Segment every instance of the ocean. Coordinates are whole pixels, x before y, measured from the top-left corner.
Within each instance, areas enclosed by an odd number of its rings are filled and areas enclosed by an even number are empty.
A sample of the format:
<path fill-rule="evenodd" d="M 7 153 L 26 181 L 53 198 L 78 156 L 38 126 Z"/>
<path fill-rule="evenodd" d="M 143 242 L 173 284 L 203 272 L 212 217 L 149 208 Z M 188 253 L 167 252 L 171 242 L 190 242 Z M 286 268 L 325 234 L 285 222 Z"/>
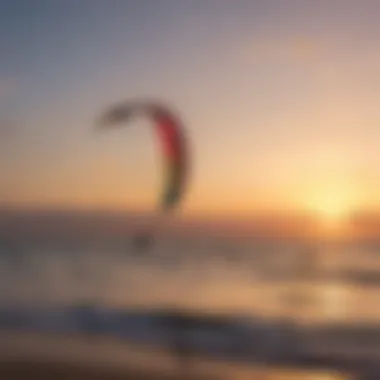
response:
<path fill-rule="evenodd" d="M 309 319 L 321 322 L 333 319 L 343 322 L 372 322 L 380 320 L 380 313 L 371 306 L 379 296 L 380 286 L 380 247 L 378 255 L 374 247 L 347 246 L 335 248 L 302 247 L 298 244 L 256 241 L 247 239 L 242 241 L 205 238 L 195 241 L 190 237 L 158 239 L 148 252 L 137 252 L 129 240 L 113 242 L 94 243 L 88 240 L 73 244 L 58 242 L 14 242 L 0 245 L 0 304 L 25 305 L 31 306 L 44 305 L 72 306 L 82 302 L 104 307 L 174 307 L 261 315 L 269 317 L 289 316 L 290 311 L 294 319 Z M 299 307 L 293 308 L 297 297 Z"/>
<path fill-rule="evenodd" d="M 188 237 L 160 237 L 148 252 L 137 252 L 128 239 L 102 241 L 87 239 L 70 243 L 59 241 L 2 242 L 0 254 L 0 328 L 13 330 L 70 334 L 86 336 L 94 334 L 136 343 L 170 347 L 170 338 L 160 322 L 160 315 L 174 311 L 186 311 L 201 315 L 206 312 L 215 316 L 227 316 L 230 328 L 216 333 L 206 328 L 191 335 L 192 345 L 199 351 L 231 359 L 236 357 L 249 362 L 253 351 L 274 352 L 291 351 L 290 342 L 294 342 L 295 326 L 303 331 L 301 336 L 323 335 L 315 331 L 333 326 L 365 328 L 376 325 L 378 338 L 380 311 L 375 305 L 380 295 L 380 248 L 373 246 L 307 246 L 288 242 L 208 238 L 196 239 Z M 326 346 L 345 353 L 360 346 L 356 337 L 335 344 L 328 338 L 318 345 L 318 350 L 327 353 Z M 237 354 L 230 351 L 243 336 L 245 348 Z M 380 339 L 376 338 L 370 349 L 380 355 Z M 367 337 L 363 342 L 363 350 L 358 355 L 369 349 Z M 259 348 L 251 346 L 257 339 L 261 333 Z"/>

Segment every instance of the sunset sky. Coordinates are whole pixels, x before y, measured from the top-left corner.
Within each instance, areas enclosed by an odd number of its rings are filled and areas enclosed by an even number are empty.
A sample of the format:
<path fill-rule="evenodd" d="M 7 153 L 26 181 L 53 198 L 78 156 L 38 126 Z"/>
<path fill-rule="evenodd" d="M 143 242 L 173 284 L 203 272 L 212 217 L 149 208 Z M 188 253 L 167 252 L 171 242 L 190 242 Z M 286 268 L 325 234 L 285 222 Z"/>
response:
<path fill-rule="evenodd" d="M 157 98 L 174 106 L 180 113 L 191 139 L 192 171 L 189 192 L 183 207 L 185 213 L 219 214 L 249 214 L 264 210 L 311 211 L 332 217 L 364 208 L 377 209 L 380 205 L 380 5 L 377 1 L 325 0 L 261 0 L 140 0 L 136 1 L 96 0 L 35 1 L 10 0 L 0 2 L 0 202 L 4 204 L 38 204 L 45 207 L 60 206 L 123 209 L 147 209 L 152 208 L 160 185 L 161 165 L 157 141 L 147 121 L 138 121 L 128 129 L 121 129 L 105 135 L 94 132 L 94 121 L 106 107 L 121 100 L 146 97 Z"/>

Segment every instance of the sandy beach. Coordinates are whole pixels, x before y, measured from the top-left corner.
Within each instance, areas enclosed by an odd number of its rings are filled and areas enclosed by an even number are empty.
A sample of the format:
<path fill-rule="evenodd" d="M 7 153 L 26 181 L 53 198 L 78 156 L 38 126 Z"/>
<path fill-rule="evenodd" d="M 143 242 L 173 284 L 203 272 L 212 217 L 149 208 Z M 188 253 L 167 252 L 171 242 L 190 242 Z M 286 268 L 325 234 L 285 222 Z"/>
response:
<path fill-rule="evenodd" d="M 151 379 L 223 379 L 244 380 L 248 379 L 289 380 L 345 380 L 350 378 L 334 371 L 328 371 L 324 370 L 311 372 L 295 368 L 273 368 L 226 362 L 199 357 L 192 358 L 186 367 L 181 367 L 180 363 L 167 351 L 151 347 L 143 347 L 127 345 L 120 342 L 103 339 L 86 339 L 82 337 L 20 332 L 2 331 L 0 335 L 0 379 L 68 379 L 72 380 L 111 379 L 134 379 L 138 380 Z"/>
<path fill-rule="evenodd" d="M 59 363 L 28 361 L 11 361 L 0 364 L 0 378 L 5 380 L 8 379 L 20 380 L 33 379 L 38 379 L 42 380 L 49 379 L 64 380 L 62 379 L 73 380 L 117 380 L 121 379 L 126 380 L 132 379 L 137 380 L 152 380 L 175 379 L 180 377 L 161 374 L 154 374 L 151 372 L 140 370 L 128 370 L 118 371 L 90 369 L 89 367 L 84 367 L 77 365 L 71 365 Z"/>

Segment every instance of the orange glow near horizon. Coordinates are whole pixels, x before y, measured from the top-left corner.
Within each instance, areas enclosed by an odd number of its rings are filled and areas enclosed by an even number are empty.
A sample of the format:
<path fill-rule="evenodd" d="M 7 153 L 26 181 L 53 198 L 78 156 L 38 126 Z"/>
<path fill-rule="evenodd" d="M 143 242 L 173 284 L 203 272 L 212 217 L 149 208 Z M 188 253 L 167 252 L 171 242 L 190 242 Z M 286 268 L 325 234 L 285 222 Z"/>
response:
<path fill-rule="evenodd" d="M 342 224 L 348 217 L 351 211 L 350 204 L 346 203 L 342 196 L 334 197 L 334 194 L 328 194 L 324 195 L 320 195 L 319 198 L 315 199 L 315 203 L 312 207 L 312 210 L 321 221 L 325 225 L 334 228 Z"/>
<path fill-rule="evenodd" d="M 362 198 L 355 183 L 348 183 L 344 181 L 340 182 L 336 181 L 335 183 L 326 180 L 324 184 L 322 180 L 320 185 L 304 190 L 299 202 L 300 207 L 316 217 L 319 228 L 319 233 L 323 236 L 329 237 L 334 236 L 346 236 L 348 233 L 351 215 L 362 208 Z"/>

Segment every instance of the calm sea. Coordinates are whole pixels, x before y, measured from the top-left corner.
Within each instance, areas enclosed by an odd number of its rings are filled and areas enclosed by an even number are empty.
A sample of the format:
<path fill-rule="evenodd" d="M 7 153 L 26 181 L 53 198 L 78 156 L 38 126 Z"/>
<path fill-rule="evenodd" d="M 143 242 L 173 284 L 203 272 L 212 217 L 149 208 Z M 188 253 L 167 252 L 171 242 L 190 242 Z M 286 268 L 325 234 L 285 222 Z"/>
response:
<path fill-rule="evenodd" d="M 58 242 L 22 242 L 2 243 L 0 249 L 0 305 L 27 306 L 69 306 L 83 303 L 106 307 L 177 307 L 278 317 L 286 315 L 299 320 L 319 322 L 327 321 L 356 322 L 370 322 L 380 320 L 380 308 L 373 308 L 380 295 L 380 247 L 305 247 L 295 244 L 281 244 L 274 242 L 261 242 L 250 240 L 193 239 L 185 238 L 158 239 L 151 249 L 145 253 L 136 251 L 128 239 L 124 241 L 96 243 L 88 240 L 73 244 Z"/>

